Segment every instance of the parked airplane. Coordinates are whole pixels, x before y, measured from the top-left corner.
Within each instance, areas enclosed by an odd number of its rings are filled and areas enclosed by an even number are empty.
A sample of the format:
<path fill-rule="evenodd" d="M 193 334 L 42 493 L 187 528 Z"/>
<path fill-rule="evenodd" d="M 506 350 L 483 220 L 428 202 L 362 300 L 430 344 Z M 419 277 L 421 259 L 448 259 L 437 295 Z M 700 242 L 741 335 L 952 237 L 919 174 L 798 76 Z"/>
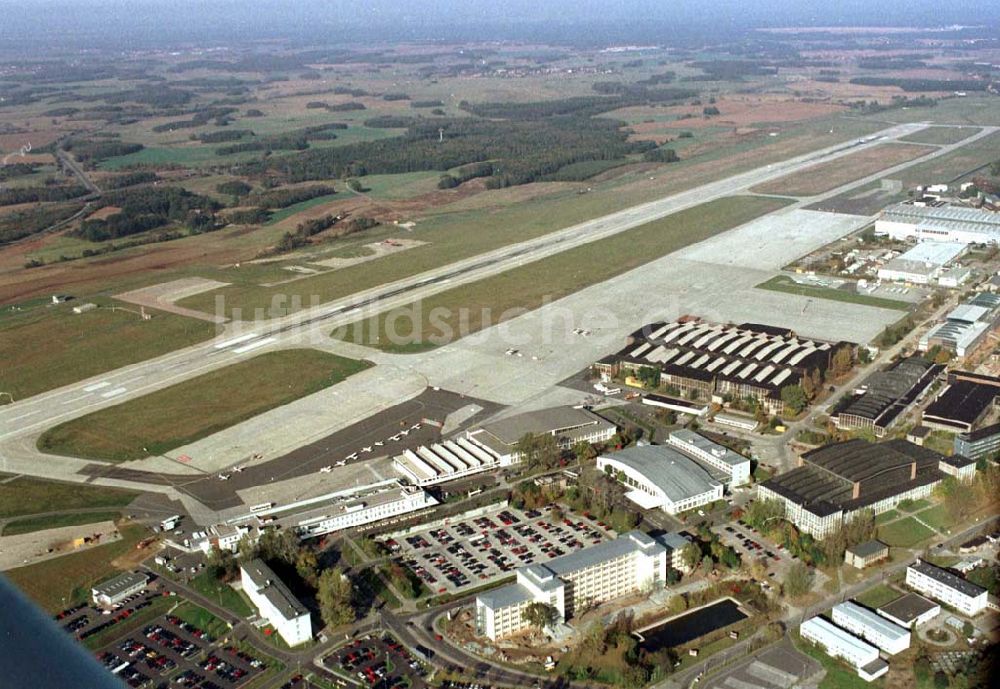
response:
<path fill-rule="evenodd" d="M 341 460 L 337 462 L 335 462 L 334 466 L 341 467 L 346 465 L 347 460 L 345 459 L 346 460 Z"/>
<path fill-rule="evenodd" d="M 224 481 L 229 480 L 230 476 L 229 474 L 219 474 L 218 476 L 219 480 L 220 480 Z"/>
<path fill-rule="evenodd" d="M 328 465 L 327 466 L 321 467 L 319 470 L 320 473 L 330 473 L 332 470 L 332 466 Z"/>

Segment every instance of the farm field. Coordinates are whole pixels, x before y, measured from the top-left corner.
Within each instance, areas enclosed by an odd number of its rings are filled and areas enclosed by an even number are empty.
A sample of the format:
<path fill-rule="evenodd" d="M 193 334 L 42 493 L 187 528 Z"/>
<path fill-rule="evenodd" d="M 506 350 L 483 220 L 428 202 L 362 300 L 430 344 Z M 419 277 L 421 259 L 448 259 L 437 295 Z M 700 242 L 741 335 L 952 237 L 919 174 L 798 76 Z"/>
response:
<path fill-rule="evenodd" d="M 920 157 L 934 151 L 931 147 L 908 144 L 882 144 L 868 149 L 847 155 L 837 160 L 810 167 L 805 170 L 753 188 L 752 191 L 759 193 L 778 194 L 802 197 L 814 196 L 830 191 L 850 182 L 857 180 L 894 166 Z"/>
<path fill-rule="evenodd" d="M 89 595 L 92 585 L 117 573 L 112 561 L 125 554 L 135 550 L 135 546 L 147 533 L 144 527 L 134 524 L 121 527 L 122 537 L 119 541 L 7 571 L 5 576 L 48 612 L 55 612 L 75 603 L 85 601 Z"/>
<path fill-rule="evenodd" d="M 49 307 L 39 307 L 0 319 L 0 386 L 18 400 L 206 340 L 215 335 L 215 327 L 209 323 L 153 310 L 146 311 L 153 317 L 147 321 L 140 319 L 137 307 L 112 311 L 110 307 L 113 302 L 107 299 L 94 299 L 102 308 L 78 315 L 70 311 L 75 302 Z"/>
<path fill-rule="evenodd" d="M 783 207 L 786 200 L 755 197 L 729 197 L 697 206 L 603 239 L 592 242 L 476 282 L 439 293 L 420 302 L 420 323 L 403 317 L 392 326 L 400 342 L 390 342 L 385 325 L 410 312 L 411 307 L 401 307 L 337 330 L 335 336 L 348 341 L 370 344 L 384 350 L 402 353 L 423 350 L 442 343 L 434 340 L 440 326 L 454 337 L 469 334 L 494 323 L 485 322 L 492 315 L 496 318 L 510 309 L 535 309 L 546 300 L 554 300 L 590 285 L 604 281 L 683 247 L 742 224 Z M 436 309 L 445 309 L 443 318 L 432 325 L 430 313 Z"/>
<path fill-rule="evenodd" d="M 16 477 L 0 474 L 0 518 L 9 518 L 64 510 L 69 511 L 81 509 L 124 508 L 136 498 L 138 493 L 120 489 L 107 488 L 99 486 L 64 483 L 20 476 Z"/>
<path fill-rule="evenodd" d="M 853 291 L 800 284 L 783 274 L 772 278 L 767 281 L 756 286 L 757 288 L 815 298 L 865 305 L 902 311 L 907 311 L 911 308 L 907 302 L 861 294 Z"/>
<path fill-rule="evenodd" d="M 307 349 L 294 349 L 263 354 L 118 405 L 97 411 L 59 425 L 43 433 L 38 442 L 39 448 L 46 452 L 114 462 L 127 461 L 163 453 L 207 436 L 266 411 L 331 386 L 368 367 L 368 363 Z"/>

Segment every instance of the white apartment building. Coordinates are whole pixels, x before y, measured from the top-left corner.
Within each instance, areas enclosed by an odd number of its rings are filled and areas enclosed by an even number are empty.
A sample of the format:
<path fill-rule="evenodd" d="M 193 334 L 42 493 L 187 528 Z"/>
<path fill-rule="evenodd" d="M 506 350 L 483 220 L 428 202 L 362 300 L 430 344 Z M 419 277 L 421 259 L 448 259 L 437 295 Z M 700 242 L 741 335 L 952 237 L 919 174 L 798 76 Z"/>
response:
<path fill-rule="evenodd" d="M 910 631 L 867 609 L 851 601 L 845 601 L 833 607 L 832 614 L 832 621 L 840 627 L 859 636 L 890 655 L 894 655 L 909 648 L 911 639 Z"/>
<path fill-rule="evenodd" d="M 844 660 L 854 667 L 861 678 L 869 682 L 887 673 L 889 665 L 880 658 L 878 649 L 856 637 L 825 619 L 817 616 L 804 621 L 800 626 L 799 632 L 802 638 L 819 645 L 830 656 Z"/>
<path fill-rule="evenodd" d="M 255 559 L 241 566 L 241 581 L 243 590 L 258 609 L 261 616 L 270 623 L 288 645 L 293 647 L 312 639 L 311 615 L 286 586 L 262 560 Z"/>
<path fill-rule="evenodd" d="M 739 486 L 750 482 L 751 463 L 750 459 L 695 432 L 685 429 L 680 429 L 669 434 L 666 443 L 688 456 L 706 463 L 729 476 L 731 486 Z"/>
<path fill-rule="evenodd" d="M 976 615 L 987 607 L 987 590 L 957 575 L 918 559 L 914 564 L 907 567 L 905 583 L 914 590 L 970 616 Z"/>
<path fill-rule="evenodd" d="M 666 579 L 667 554 L 664 547 L 640 531 L 632 531 L 612 540 L 546 562 L 517 569 L 515 583 L 478 595 L 476 601 L 476 633 L 495 641 L 523 630 L 529 626 L 522 618 L 523 610 L 532 603 L 544 603 L 556 609 L 559 622 L 569 618 L 581 609 L 638 592 L 662 587 Z"/>

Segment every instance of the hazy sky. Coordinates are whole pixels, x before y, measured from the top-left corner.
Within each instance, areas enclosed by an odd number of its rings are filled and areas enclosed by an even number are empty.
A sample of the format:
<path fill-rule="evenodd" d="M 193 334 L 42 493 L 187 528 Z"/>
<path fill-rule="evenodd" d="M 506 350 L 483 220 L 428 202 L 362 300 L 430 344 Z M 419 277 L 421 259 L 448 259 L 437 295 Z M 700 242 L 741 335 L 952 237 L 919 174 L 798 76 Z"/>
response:
<path fill-rule="evenodd" d="M 0 39 L 26 44 L 35 37 L 56 36 L 72 43 L 115 40 L 138 44 L 149 41 L 218 40 L 260 37 L 326 37 L 335 42 L 352 38 L 349 29 L 365 28 L 365 41 L 380 35 L 389 40 L 404 38 L 456 38 L 455 28 L 468 32 L 469 39 L 530 37 L 534 33 L 558 33 L 562 26 L 587 27 L 595 40 L 605 31 L 609 41 L 620 41 L 630 36 L 647 41 L 693 30 L 726 32 L 759 26 L 879 24 L 883 25 L 976 24 L 991 21 L 993 3 L 982 0 L 819 0 L 0 0 Z"/>

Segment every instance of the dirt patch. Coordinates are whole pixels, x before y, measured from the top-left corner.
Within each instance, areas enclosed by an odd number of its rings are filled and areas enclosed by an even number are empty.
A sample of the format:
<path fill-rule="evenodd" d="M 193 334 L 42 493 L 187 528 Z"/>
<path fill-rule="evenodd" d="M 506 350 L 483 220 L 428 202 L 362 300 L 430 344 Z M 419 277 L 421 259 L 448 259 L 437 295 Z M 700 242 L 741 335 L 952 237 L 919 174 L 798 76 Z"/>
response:
<path fill-rule="evenodd" d="M 362 245 L 367 249 L 371 250 L 370 254 L 354 257 L 336 257 L 310 262 L 314 264 L 336 269 L 365 262 L 388 255 L 424 245 L 426 242 L 410 239 L 387 239 L 383 241 Z"/>
<path fill-rule="evenodd" d="M 194 277 L 180 279 L 147 287 L 116 295 L 117 299 L 131 303 L 215 323 L 224 323 L 226 319 L 219 316 L 177 306 L 173 303 L 191 296 L 223 287 L 230 283 Z"/>
<path fill-rule="evenodd" d="M 121 208 L 113 206 L 106 206 L 99 209 L 87 217 L 86 220 L 102 220 L 121 212 Z"/>
<path fill-rule="evenodd" d="M 877 172 L 931 153 L 936 149 L 932 147 L 906 144 L 884 144 L 853 153 L 832 161 L 807 168 L 803 171 L 782 177 L 771 182 L 752 188 L 753 192 L 807 197 L 827 192 L 855 180 L 861 179 Z"/>

